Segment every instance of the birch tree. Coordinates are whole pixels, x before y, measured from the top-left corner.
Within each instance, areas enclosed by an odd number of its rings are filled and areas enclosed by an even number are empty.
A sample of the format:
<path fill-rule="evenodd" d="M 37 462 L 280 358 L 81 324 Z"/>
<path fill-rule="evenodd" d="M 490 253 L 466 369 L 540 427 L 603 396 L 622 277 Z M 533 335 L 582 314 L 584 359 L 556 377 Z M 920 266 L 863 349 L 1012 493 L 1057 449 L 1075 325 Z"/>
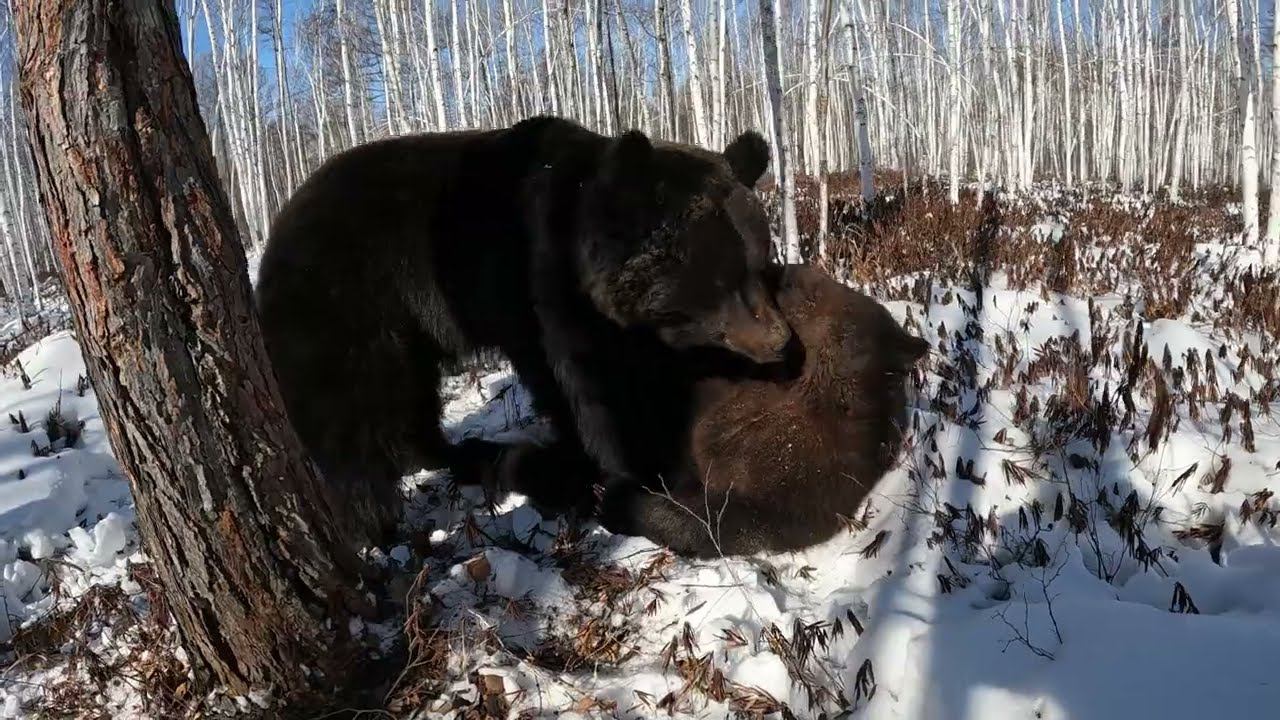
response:
<path fill-rule="evenodd" d="M 1257 154 L 1256 97 L 1252 75 L 1253 61 L 1250 47 L 1252 21 L 1247 14 L 1241 14 L 1238 0 L 1227 0 L 1227 10 L 1230 23 L 1235 32 L 1236 53 L 1233 67 L 1236 78 L 1240 134 L 1239 138 L 1240 184 L 1242 203 L 1242 217 L 1244 225 L 1242 240 L 1248 246 L 1257 246 L 1259 231 L 1258 202 L 1258 180 L 1259 170 Z"/>
<path fill-rule="evenodd" d="M 1280 16 L 1273 16 L 1271 51 L 1272 62 L 1271 67 L 1272 95 L 1271 118 L 1272 124 L 1271 147 L 1270 194 L 1267 228 L 1262 247 L 1264 266 L 1273 267 L 1280 265 L 1280 61 Z"/>
<path fill-rule="evenodd" d="M 830 115 L 829 101 L 830 85 L 829 70 L 830 66 L 829 55 L 831 16 L 834 0 L 823 0 L 821 14 L 819 35 L 820 45 L 817 55 L 818 65 L 818 80 L 816 96 L 815 123 L 817 129 L 817 142 L 818 164 L 816 169 L 819 187 L 818 210 L 819 227 L 817 233 L 817 259 L 819 263 L 825 263 L 827 259 L 827 237 L 829 230 L 829 154 L 829 125 Z"/>
<path fill-rule="evenodd" d="M 339 39 L 342 80 L 342 88 L 344 100 L 344 112 L 346 120 L 348 146 L 353 146 L 361 142 L 361 135 L 356 117 L 357 109 L 351 51 L 348 37 L 346 9 L 346 0 L 334 0 L 337 23 L 337 34 Z"/>
<path fill-rule="evenodd" d="M 773 140 L 777 162 L 775 170 L 776 181 L 782 201 L 782 234 L 783 256 L 786 263 L 798 263 L 802 261 L 799 233 L 797 225 L 795 202 L 795 182 L 789 154 L 787 120 L 783 105 L 781 72 L 777 37 L 778 23 L 774 4 L 776 0 L 760 0 L 760 21 L 765 70 L 772 120 Z"/>
<path fill-rule="evenodd" d="M 683 36 L 685 40 L 686 60 L 688 75 L 690 100 L 692 113 L 694 142 L 704 147 L 710 144 L 710 132 L 705 108 L 704 85 L 693 16 L 691 0 L 680 0 Z"/>
<path fill-rule="evenodd" d="M 960 0 L 947 0 L 947 7 L 948 94 L 949 118 L 947 135 L 948 149 L 949 200 L 953 205 L 959 202 L 961 138 L 961 124 L 962 110 L 960 96 L 960 56 L 961 37 L 960 26 Z"/>
<path fill-rule="evenodd" d="M 1047 179 L 1070 186 L 1098 182 L 1147 193 L 1160 186 L 1177 198 L 1223 182 L 1236 187 L 1250 216 L 1260 182 L 1274 194 L 1278 146 L 1274 50 L 1263 37 L 1271 7 L 1239 0 L 941 0 L 893 2 L 846 0 L 774 4 L 778 99 L 775 104 L 758 3 L 729 0 L 569 0 L 177 0 L 184 21 L 181 48 L 201 79 L 200 97 L 218 169 L 237 223 L 251 247 L 264 240 L 271 217 L 295 186 L 333 152 L 395 132 L 498 127 L 537 112 L 560 113 L 603 133 L 634 125 L 670 140 L 720 147 L 733 129 L 763 128 L 785 152 L 787 171 L 810 174 L 824 203 L 827 173 L 892 168 L 913 179 L 941 174 L 951 199 L 966 178 L 1021 191 Z M 22 114 L 13 111 L 1 126 L 0 201 L 7 211 L 12 252 L 0 241 L 0 278 L 8 295 L 38 300 L 37 279 L 53 267 L 47 228 L 38 212 Z M 8 4 L 0 7 L 0 84 L 12 85 L 13 45 L 6 42 Z M 1265 234 L 1253 219 L 1244 238 L 1273 256 L 1279 213 L 1267 217 Z M 1257 118 L 1264 89 L 1273 101 L 1270 123 Z M 825 213 L 818 213 L 816 249 L 823 252 Z M 780 190 L 788 184 L 777 158 Z"/>

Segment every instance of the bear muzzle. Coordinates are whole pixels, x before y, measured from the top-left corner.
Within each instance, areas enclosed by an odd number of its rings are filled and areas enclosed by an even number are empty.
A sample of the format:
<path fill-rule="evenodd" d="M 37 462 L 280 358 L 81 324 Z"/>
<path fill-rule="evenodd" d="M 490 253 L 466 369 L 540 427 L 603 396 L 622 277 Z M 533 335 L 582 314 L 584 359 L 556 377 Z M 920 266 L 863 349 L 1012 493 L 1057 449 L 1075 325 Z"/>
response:
<path fill-rule="evenodd" d="M 784 359 L 787 347 L 792 337 L 792 328 L 775 308 L 767 306 L 750 311 L 743 308 L 745 317 L 732 318 L 727 325 L 723 343 L 727 349 L 761 364 L 777 362 Z"/>

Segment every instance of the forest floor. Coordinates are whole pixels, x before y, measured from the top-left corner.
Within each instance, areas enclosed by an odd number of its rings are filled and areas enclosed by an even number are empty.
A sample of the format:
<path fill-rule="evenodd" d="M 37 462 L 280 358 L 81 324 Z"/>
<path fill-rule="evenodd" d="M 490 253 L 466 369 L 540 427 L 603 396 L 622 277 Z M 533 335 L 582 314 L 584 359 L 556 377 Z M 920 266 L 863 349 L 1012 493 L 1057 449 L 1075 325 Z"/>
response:
<path fill-rule="evenodd" d="M 836 203 L 830 251 L 839 276 L 878 298 L 934 348 L 915 376 L 914 418 L 903 456 L 837 538 L 802 552 L 705 561 L 680 560 L 647 541 L 545 519 L 515 496 L 492 508 L 437 473 L 406 478 L 406 544 L 371 554 L 415 577 L 412 615 L 401 624 L 352 627 L 378 645 L 407 637 L 412 663 L 388 697 L 386 711 L 397 717 L 639 717 L 1098 718 L 1241 716 L 1280 706 L 1280 378 L 1280 283 L 1251 269 L 1258 257 L 1236 243 L 1239 221 L 1228 204 L 1211 199 L 1185 204 L 1042 188 L 1029 195 L 950 206 L 917 188 L 878 200 L 872 223 L 855 219 L 855 202 Z M 0 717 L 59 715 L 167 717 L 192 701 L 138 540 L 128 485 L 116 468 L 74 338 L 65 330 L 34 339 L 10 362 L 0 387 L 0 555 L 6 668 L 0 676 Z M 510 372 L 492 368 L 447 380 L 446 425 L 454 436 L 512 437 L 544 431 Z"/>

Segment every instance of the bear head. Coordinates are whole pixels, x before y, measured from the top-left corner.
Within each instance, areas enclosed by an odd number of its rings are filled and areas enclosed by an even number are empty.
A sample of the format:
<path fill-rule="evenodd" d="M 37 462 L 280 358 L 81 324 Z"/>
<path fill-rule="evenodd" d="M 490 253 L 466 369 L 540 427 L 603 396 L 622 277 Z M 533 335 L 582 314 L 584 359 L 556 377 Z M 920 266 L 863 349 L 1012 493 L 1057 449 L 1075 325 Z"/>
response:
<path fill-rule="evenodd" d="M 911 368 L 929 349 L 927 342 L 906 332 L 885 307 L 867 296 L 834 280 L 821 271 L 808 266 L 787 266 L 782 274 L 778 292 L 778 303 L 804 350 L 803 370 L 799 379 L 817 402 L 836 405 L 842 414 L 866 417 L 893 417 L 900 427 L 906 420 L 906 380 Z"/>
<path fill-rule="evenodd" d="M 604 315 L 623 327 L 648 327 L 667 345 L 676 349 L 721 348 L 763 364 L 780 360 L 792 333 L 779 311 L 765 277 L 770 261 L 771 238 L 766 213 L 752 189 L 768 164 L 769 148 L 760 135 L 748 131 L 730 143 L 722 154 L 682 145 L 651 142 L 643 133 L 633 131 L 610 140 L 593 174 L 583 185 L 577 225 L 583 238 L 578 259 L 585 292 Z"/>

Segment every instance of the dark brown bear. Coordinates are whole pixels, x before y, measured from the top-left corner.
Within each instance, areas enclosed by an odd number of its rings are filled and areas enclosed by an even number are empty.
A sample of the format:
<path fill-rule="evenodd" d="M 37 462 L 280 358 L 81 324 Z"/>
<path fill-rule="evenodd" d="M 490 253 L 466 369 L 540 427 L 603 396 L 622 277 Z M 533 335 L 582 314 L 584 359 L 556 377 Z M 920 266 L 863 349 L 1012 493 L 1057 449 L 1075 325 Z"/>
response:
<path fill-rule="evenodd" d="M 554 460 L 620 477 L 645 472 L 653 439 L 628 431 L 636 421 L 657 422 L 678 410 L 680 393 L 656 392 L 660 374 L 619 372 L 619 359 L 649 352 L 661 367 L 663 354 L 710 346 L 763 362 L 776 359 L 791 336 L 762 280 L 771 243 L 764 211 L 751 189 L 768 163 L 768 147 L 757 134 L 743 134 L 721 154 L 679 145 L 655 144 L 638 131 L 606 138 L 560 118 L 534 118 L 504 130 L 404 136 L 357 147 L 330 159 L 300 187 L 274 221 L 256 288 L 263 332 L 291 421 L 358 528 L 392 527 L 400 512 L 397 479 L 421 467 L 451 466 L 464 480 L 492 462 L 499 448 L 479 441 L 451 448 L 440 430 L 440 374 L 467 353 L 490 347 L 503 352 L 557 432 Z"/>
<path fill-rule="evenodd" d="M 799 376 L 789 380 L 712 378 L 697 382 L 692 423 L 681 468 L 658 484 L 610 484 L 602 501 L 601 523 L 618 533 L 645 536 L 678 552 L 701 557 L 799 549 L 831 538 L 841 526 L 838 514 L 853 516 L 858 506 L 896 459 L 906 418 L 905 388 L 910 368 L 927 350 L 926 342 L 906 333 L 883 306 L 808 266 L 789 266 L 782 274 L 777 299 L 781 311 L 794 330 L 802 356 Z"/>

